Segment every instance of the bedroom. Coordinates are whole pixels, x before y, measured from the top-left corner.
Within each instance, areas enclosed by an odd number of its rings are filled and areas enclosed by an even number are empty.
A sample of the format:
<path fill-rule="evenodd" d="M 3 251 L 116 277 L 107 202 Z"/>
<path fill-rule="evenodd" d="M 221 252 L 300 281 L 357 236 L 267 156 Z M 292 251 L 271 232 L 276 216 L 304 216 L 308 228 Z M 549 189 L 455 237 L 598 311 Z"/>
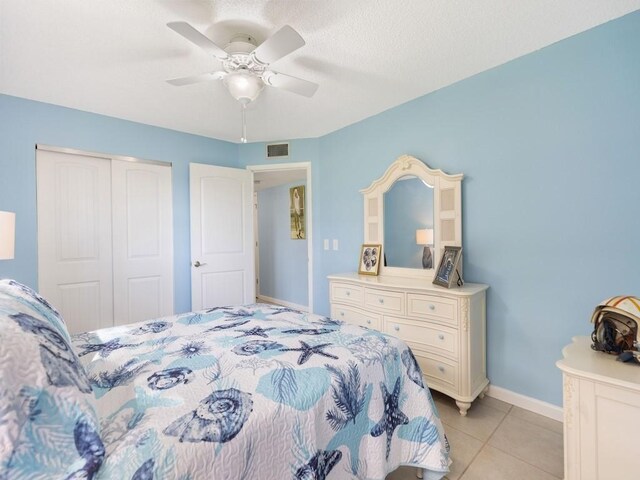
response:
<path fill-rule="evenodd" d="M 384 172 L 394 159 L 406 152 L 447 173 L 463 173 L 465 280 L 489 284 L 487 303 L 487 371 L 494 392 L 524 396 L 533 405 L 558 414 L 562 404 L 562 376 L 555 363 L 573 336 L 590 334 L 590 314 L 601 299 L 620 294 L 637 294 L 640 260 L 634 249 L 639 232 L 636 218 L 640 197 L 637 186 L 639 141 L 640 61 L 637 54 L 640 37 L 639 5 L 629 1 L 611 21 L 573 36 L 363 120 L 325 134 L 279 135 L 268 140 L 291 139 L 291 162 L 311 162 L 314 192 L 314 311 L 329 314 L 328 275 L 353 270 L 363 238 L 361 190 Z M 184 133 L 120 119 L 109 110 L 109 96 L 89 98 L 98 114 L 54 105 L 54 101 L 37 102 L 47 91 L 75 76 L 45 81 L 36 61 L 30 65 L 35 93 L 21 95 L 7 60 L 13 32 L 24 25 L 7 16 L 9 1 L 1 2 L 2 46 L 0 113 L 0 210 L 17 212 L 16 259 L 0 262 L 0 274 L 37 287 L 37 252 L 34 144 L 43 144 L 173 162 L 174 260 L 174 312 L 190 311 L 188 163 L 193 162 L 238 167 L 264 163 L 264 141 L 238 145 L 239 113 L 232 114 L 229 141 Z M 188 74 L 189 48 L 170 36 L 177 52 L 174 75 Z M 151 117 L 163 107 L 158 100 L 136 106 Z M 561 25 L 583 8 L 575 5 L 556 20 Z M 338 239 L 339 250 L 323 250 L 323 239 Z M 249 135 L 261 128 L 249 118 Z M 34 24 L 47 21 L 36 13 L 30 18 Z M 279 123 L 274 111 L 264 122 Z M 40 55 L 24 46 L 23 55 Z M 290 71 L 303 77 L 307 68 Z M 151 46 L 149 55 L 163 55 Z M 112 85 L 102 84 L 103 92 L 109 92 Z M 124 59 L 135 65 L 138 56 Z M 186 69 L 175 69 L 182 60 Z M 74 94 L 84 96 L 78 86 Z M 181 94 L 185 104 L 189 94 Z"/>

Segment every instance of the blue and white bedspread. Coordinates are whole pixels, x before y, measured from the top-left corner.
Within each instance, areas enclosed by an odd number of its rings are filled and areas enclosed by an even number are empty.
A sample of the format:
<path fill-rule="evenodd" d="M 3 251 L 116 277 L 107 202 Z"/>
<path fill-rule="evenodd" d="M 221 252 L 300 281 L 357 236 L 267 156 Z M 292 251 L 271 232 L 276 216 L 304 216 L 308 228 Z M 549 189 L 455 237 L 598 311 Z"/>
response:
<path fill-rule="evenodd" d="M 105 456 L 95 479 L 306 479 L 382 479 L 401 464 L 427 468 L 427 478 L 441 478 L 448 470 L 448 446 L 440 420 L 412 353 L 402 341 L 375 331 L 318 316 L 269 305 L 259 304 L 247 307 L 226 307 L 76 335 L 72 344 L 84 364 L 95 395 Z"/>

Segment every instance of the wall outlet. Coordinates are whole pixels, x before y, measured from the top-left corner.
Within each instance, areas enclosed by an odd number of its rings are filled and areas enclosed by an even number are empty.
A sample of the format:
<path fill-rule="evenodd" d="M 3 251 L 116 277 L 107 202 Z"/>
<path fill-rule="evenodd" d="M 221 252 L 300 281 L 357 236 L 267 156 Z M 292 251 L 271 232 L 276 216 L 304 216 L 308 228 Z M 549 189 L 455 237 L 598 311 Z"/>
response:
<path fill-rule="evenodd" d="M 336 251 L 338 250 L 338 239 L 333 239 L 333 250 Z"/>
<path fill-rule="evenodd" d="M 329 239 L 324 239 L 324 243 L 323 241 L 324 246 L 324 250 L 329 250 Z"/>

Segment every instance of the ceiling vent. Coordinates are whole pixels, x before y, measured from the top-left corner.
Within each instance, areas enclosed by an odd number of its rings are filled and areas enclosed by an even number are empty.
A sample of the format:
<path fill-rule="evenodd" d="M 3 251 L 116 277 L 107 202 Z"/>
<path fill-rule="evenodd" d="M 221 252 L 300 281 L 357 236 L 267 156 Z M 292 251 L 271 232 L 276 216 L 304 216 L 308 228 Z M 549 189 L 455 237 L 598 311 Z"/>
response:
<path fill-rule="evenodd" d="M 278 143 L 276 144 L 267 144 L 266 149 L 266 156 L 268 159 L 277 158 L 285 158 L 289 156 L 289 143 Z"/>

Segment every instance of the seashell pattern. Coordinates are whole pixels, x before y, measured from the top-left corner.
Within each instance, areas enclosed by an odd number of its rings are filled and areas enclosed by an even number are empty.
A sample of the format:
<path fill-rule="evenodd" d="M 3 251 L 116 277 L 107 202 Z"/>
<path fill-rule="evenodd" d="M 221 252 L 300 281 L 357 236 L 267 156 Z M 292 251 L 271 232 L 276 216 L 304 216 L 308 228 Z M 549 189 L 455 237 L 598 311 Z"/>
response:
<path fill-rule="evenodd" d="M 401 355 L 402 362 L 406 369 L 407 375 L 414 383 L 423 388 L 424 388 L 424 382 L 421 370 L 413 353 L 410 349 L 406 349 L 408 350 L 403 351 Z"/>
<path fill-rule="evenodd" d="M 216 391 L 201 401 L 197 408 L 189 414 L 182 416 L 163 430 L 166 435 L 179 437 L 179 442 L 218 442 L 222 443 L 230 441 L 239 433 L 253 409 L 252 395 L 233 388 L 229 389 Z"/>
<path fill-rule="evenodd" d="M 149 388 L 156 390 L 164 390 L 169 389 L 181 384 L 187 384 L 193 375 L 192 369 L 185 367 L 176 367 L 163 370 L 155 373 L 148 377 L 147 380 Z"/>

